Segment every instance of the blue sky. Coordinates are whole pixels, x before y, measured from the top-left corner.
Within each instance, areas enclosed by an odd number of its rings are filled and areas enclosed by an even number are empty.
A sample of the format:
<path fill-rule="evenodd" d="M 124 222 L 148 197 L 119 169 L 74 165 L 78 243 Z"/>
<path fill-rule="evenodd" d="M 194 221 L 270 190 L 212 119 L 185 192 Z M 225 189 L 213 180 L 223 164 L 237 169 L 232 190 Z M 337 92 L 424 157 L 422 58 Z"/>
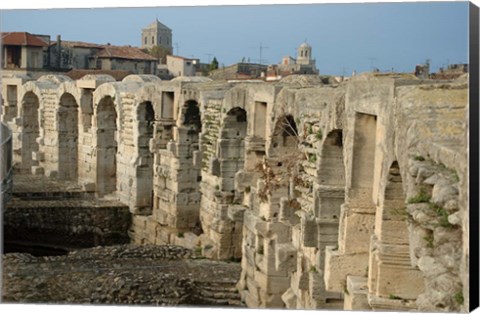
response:
<path fill-rule="evenodd" d="M 384 71 L 390 70 L 412 72 L 416 65 L 430 59 L 434 71 L 448 63 L 468 63 L 468 2 L 409 2 L 405 3 L 336 3 L 285 5 L 183 7 L 114 8 L 27 10 L 1 10 L 0 29 L 4 31 L 27 31 L 32 33 L 52 35 L 53 41 L 58 33 L 65 40 L 69 40 L 139 46 L 141 29 L 157 18 L 173 30 L 173 42 L 178 44 L 178 53 L 183 56 L 199 58 L 206 63 L 214 55 L 221 64 L 228 65 L 239 61 L 244 57 L 254 62 L 258 62 L 260 42 L 264 47 L 261 58 L 269 63 L 278 63 L 284 55 L 296 56 L 296 47 L 306 40 L 313 48 L 313 55 L 322 74 L 350 75 L 354 69 L 357 73 L 370 70 L 372 66 Z"/>

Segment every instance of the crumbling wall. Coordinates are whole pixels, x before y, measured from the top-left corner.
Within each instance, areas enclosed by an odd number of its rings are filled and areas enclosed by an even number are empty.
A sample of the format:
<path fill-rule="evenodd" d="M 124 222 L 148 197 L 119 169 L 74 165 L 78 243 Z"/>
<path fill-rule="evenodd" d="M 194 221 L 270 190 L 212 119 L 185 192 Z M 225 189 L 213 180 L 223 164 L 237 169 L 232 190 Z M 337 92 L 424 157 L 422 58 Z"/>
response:
<path fill-rule="evenodd" d="M 344 202 L 345 176 L 343 154 L 343 135 L 342 131 L 344 104 L 344 91 L 343 87 L 337 88 L 326 87 L 324 88 L 312 88 L 289 91 L 286 96 L 291 102 L 290 106 L 295 111 L 299 125 L 299 156 L 297 156 L 297 174 L 293 181 L 295 192 L 290 202 L 295 207 L 293 212 L 284 213 L 284 221 L 292 230 L 292 236 L 291 245 L 296 252 L 297 259 L 293 265 L 290 287 L 282 297 L 288 308 L 340 308 L 342 304 L 342 293 L 327 292 L 323 281 L 324 269 L 325 247 L 336 243 L 338 235 L 338 223 L 340 215 L 340 205 Z M 279 256 L 283 255 L 282 249 L 278 252 Z"/>
<path fill-rule="evenodd" d="M 78 137 L 77 178 L 85 190 L 96 191 L 99 197 L 116 199 L 128 205 L 133 215 L 130 236 L 133 243 L 175 244 L 194 249 L 196 253 L 215 259 L 241 260 L 242 271 L 237 286 L 243 301 L 250 307 L 339 308 L 358 310 L 461 310 L 467 307 L 468 277 L 468 218 L 466 186 L 468 176 L 465 119 L 467 87 L 464 82 L 419 81 L 408 76 L 369 74 L 332 86 L 308 82 L 300 84 L 293 82 L 267 83 L 257 82 L 225 83 L 183 78 L 162 82 L 147 76 L 132 76 L 116 84 L 103 77 L 91 77 L 72 83 L 50 77 L 36 82 L 12 81 L 11 87 L 3 90 L 3 99 L 9 99 L 9 108 L 1 118 L 13 125 L 15 158 L 21 171 L 52 175 L 60 169 L 59 152 L 67 146 L 59 145 L 58 138 L 65 130 L 73 140 L 75 131 Z M 78 131 L 65 123 L 66 118 L 75 119 L 72 108 L 76 108 Z M 75 175 L 75 168 L 69 170 L 59 176 L 66 179 Z M 30 125 L 23 123 L 25 113 Z"/>
<path fill-rule="evenodd" d="M 416 299 L 416 305 L 420 311 L 465 311 L 468 306 L 466 300 L 468 281 L 463 265 L 468 258 L 465 251 L 468 246 L 465 219 L 469 216 L 465 201 L 465 182 L 468 177 L 468 169 L 464 157 L 467 145 L 465 134 L 466 127 L 465 116 L 467 109 L 467 83 L 460 81 L 448 84 L 435 84 L 424 86 L 398 88 L 398 129 L 403 131 L 398 136 L 397 150 L 409 151 L 403 157 L 408 167 L 408 173 L 403 174 L 407 181 L 406 193 L 409 228 L 411 264 L 421 270 L 424 279 L 425 291 Z"/>

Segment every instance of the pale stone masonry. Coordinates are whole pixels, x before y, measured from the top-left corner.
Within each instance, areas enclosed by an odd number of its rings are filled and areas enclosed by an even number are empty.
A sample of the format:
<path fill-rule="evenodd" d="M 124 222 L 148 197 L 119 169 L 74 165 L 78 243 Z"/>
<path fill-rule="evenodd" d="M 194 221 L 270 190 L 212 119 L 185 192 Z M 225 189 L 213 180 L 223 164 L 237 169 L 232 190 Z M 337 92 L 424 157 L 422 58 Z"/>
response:
<path fill-rule="evenodd" d="M 248 81 L 232 83 L 182 77 L 167 82 L 150 75 L 128 76 L 120 83 L 107 76 L 89 76 L 76 81 L 60 76 L 46 76 L 32 82 L 25 77 L 3 78 L 3 101 L 2 121 L 12 130 L 15 171 L 77 182 L 87 191 L 94 192 L 98 198 L 119 200 L 130 208 L 132 219 L 129 235 L 133 243 L 182 245 L 212 259 L 241 261 L 242 270 L 237 287 L 244 303 L 252 308 L 459 311 L 468 309 L 468 168 L 467 164 L 468 104 L 468 87 L 466 75 L 454 81 L 420 80 L 408 74 L 364 74 L 337 85 L 324 85 L 314 76 L 292 76 L 275 83 Z"/>

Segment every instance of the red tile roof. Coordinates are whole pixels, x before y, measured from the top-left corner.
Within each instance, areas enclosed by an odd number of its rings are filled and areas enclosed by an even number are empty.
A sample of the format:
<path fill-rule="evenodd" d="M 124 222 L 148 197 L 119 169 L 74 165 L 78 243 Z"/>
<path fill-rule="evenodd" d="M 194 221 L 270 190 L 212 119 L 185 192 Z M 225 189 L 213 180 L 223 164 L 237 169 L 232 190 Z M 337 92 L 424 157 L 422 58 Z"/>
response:
<path fill-rule="evenodd" d="M 106 45 L 102 47 L 103 49 L 97 52 L 96 55 L 99 58 L 118 58 L 122 59 L 141 60 L 154 61 L 158 61 L 158 59 L 142 51 L 138 48 L 129 46 L 116 46 Z"/>
<path fill-rule="evenodd" d="M 26 46 L 30 46 L 45 47 L 49 45 L 46 42 L 41 39 L 26 32 L 6 32 L 1 34 L 2 38 L 2 45 Z"/>
<path fill-rule="evenodd" d="M 102 48 L 103 46 L 103 45 L 92 43 L 83 42 L 79 41 L 66 41 L 62 40 L 61 43 L 61 45 L 69 46 L 73 47 L 86 48 Z M 50 46 L 56 46 L 57 42 L 55 41 L 54 41 L 50 43 Z"/>

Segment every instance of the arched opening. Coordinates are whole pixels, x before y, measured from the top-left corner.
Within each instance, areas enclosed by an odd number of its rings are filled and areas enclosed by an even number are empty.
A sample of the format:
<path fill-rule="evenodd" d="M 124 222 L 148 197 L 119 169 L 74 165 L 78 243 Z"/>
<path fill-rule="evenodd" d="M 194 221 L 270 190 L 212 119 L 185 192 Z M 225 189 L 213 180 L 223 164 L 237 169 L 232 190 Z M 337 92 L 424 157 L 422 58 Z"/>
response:
<path fill-rule="evenodd" d="M 149 100 L 140 104 L 137 109 L 138 133 L 138 155 L 142 161 L 137 170 L 138 183 L 137 184 L 137 205 L 138 207 L 151 209 L 152 205 L 153 177 L 153 154 L 150 150 L 149 143 L 154 135 L 154 128 L 155 114 L 152 103 Z"/>
<path fill-rule="evenodd" d="M 58 112 L 58 143 L 59 147 L 58 154 L 58 175 L 60 180 L 76 180 L 78 173 L 78 106 L 76 100 L 72 95 L 67 93 L 60 98 L 60 104 Z"/>
<path fill-rule="evenodd" d="M 190 100 L 185 103 L 184 108 L 184 119 L 183 124 L 187 129 L 187 133 L 186 142 L 190 144 L 188 156 L 191 157 L 193 156 L 193 152 L 199 149 L 198 142 L 199 144 L 199 135 L 202 129 L 200 111 L 198 103 L 194 100 Z"/>
<path fill-rule="evenodd" d="M 324 141 L 320 156 L 319 181 L 320 185 L 319 196 L 319 204 L 317 209 L 316 207 L 316 215 L 318 218 L 329 219 L 338 219 L 340 215 L 340 205 L 344 202 L 345 192 L 345 170 L 343 160 L 343 134 L 342 130 L 332 130 L 327 136 Z"/>
<path fill-rule="evenodd" d="M 298 131 L 296 123 L 292 115 L 287 115 L 282 117 L 277 121 L 272 138 L 272 147 L 276 155 L 280 156 L 284 154 L 292 153 L 292 149 L 297 149 L 298 141 Z"/>
<path fill-rule="evenodd" d="M 22 120 L 23 124 L 22 135 L 21 168 L 23 173 L 31 173 L 32 168 L 35 164 L 31 154 L 34 152 L 38 152 L 39 146 L 36 140 L 39 136 L 39 98 L 32 92 L 27 92 L 24 97 L 22 103 Z"/>
<path fill-rule="evenodd" d="M 244 140 L 247 133 L 247 114 L 245 110 L 236 106 L 228 112 L 223 122 L 221 133 L 221 138 L 218 144 L 218 157 L 220 162 L 223 166 L 222 168 L 228 167 L 229 171 L 229 175 L 223 175 L 222 178 L 224 183 L 222 186 L 222 190 L 227 192 L 234 191 L 234 181 L 235 173 L 244 168 L 245 145 Z M 217 175 L 219 175 L 220 169 L 220 164 L 219 166 Z"/>
<path fill-rule="evenodd" d="M 326 246 L 336 246 L 338 239 L 338 233 L 341 207 L 345 200 L 345 172 L 343 154 L 343 134 L 342 130 L 339 129 L 330 131 L 324 140 L 319 155 L 318 180 L 319 184 L 314 194 L 314 204 L 315 224 L 311 227 L 315 229 L 317 237 L 316 246 L 318 250 L 315 267 L 322 270 L 325 268 Z M 316 298 L 317 302 L 324 303 L 343 303 L 341 294 L 331 292 L 327 294 L 323 283 L 310 289 L 321 291 Z M 310 233 L 315 234 L 315 232 Z"/>
<path fill-rule="evenodd" d="M 398 162 L 394 161 L 389 168 L 384 193 L 383 201 L 381 200 L 375 216 L 375 234 L 372 238 L 369 265 L 368 283 L 369 293 L 373 298 L 371 304 L 374 309 L 377 302 L 376 298 L 391 299 L 392 295 L 405 300 L 414 300 L 423 292 L 424 288 L 423 276 L 419 270 L 411 266 L 409 254 L 409 235 L 407 223 L 407 214 L 401 174 Z"/>
<path fill-rule="evenodd" d="M 394 161 L 389 169 L 388 176 L 388 180 L 385 188 L 383 204 L 381 214 L 376 216 L 376 233 L 379 240 L 386 243 L 399 244 L 408 245 L 408 233 L 406 220 L 407 214 L 406 215 L 405 195 L 403 191 L 402 182 L 399 166 L 397 161 Z"/>
<path fill-rule="evenodd" d="M 246 130 L 247 124 L 247 114 L 245 110 L 238 107 L 234 107 L 228 112 L 223 124 L 224 124 L 222 131 L 222 138 L 229 139 L 242 139 L 246 136 L 247 128 Z"/>
<path fill-rule="evenodd" d="M 116 167 L 117 141 L 116 135 L 117 129 L 117 114 L 114 102 L 110 96 L 106 96 L 100 100 L 97 110 L 97 193 L 101 196 L 116 191 L 116 185 L 117 181 L 116 174 Z"/>
<path fill-rule="evenodd" d="M 190 127 L 192 131 L 196 131 L 194 132 L 199 133 L 201 132 L 201 121 L 200 112 L 198 104 L 195 100 L 190 100 L 185 103 L 185 111 L 183 124 Z"/>
<path fill-rule="evenodd" d="M 370 208 L 374 207 L 372 192 L 375 162 L 377 118 L 376 116 L 362 113 L 356 113 L 355 116 L 353 152 L 352 169 L 352 192 L 351 190 L 352 205 L 356 207 Z"/>

